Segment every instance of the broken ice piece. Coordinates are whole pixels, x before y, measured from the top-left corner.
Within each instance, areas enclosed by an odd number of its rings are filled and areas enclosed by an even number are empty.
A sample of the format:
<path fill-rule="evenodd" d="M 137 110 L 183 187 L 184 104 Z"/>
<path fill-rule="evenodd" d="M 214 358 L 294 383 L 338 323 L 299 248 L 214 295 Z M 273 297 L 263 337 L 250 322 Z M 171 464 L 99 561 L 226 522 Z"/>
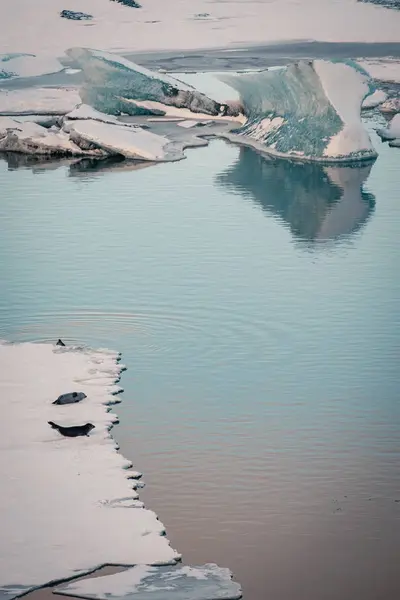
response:
<path fill-rule="evenodd" d="M 219 567 L 215 564 L 207 564 L 199 567 L 194 567 L 178 565 L 165 567 L 153 567 L 145 565 L 139 565 L 119 573 L 102 577 L 83 579 L 59 587 L 54 590 L 57 594 L 80 597 L 98 600 L 108 600 L 110 596 L 116 599 L 122 598 L 134 600 L 239 600 L 242 596 L 240 585 L 232 580 L 232 575 L 229 569 Z"/>

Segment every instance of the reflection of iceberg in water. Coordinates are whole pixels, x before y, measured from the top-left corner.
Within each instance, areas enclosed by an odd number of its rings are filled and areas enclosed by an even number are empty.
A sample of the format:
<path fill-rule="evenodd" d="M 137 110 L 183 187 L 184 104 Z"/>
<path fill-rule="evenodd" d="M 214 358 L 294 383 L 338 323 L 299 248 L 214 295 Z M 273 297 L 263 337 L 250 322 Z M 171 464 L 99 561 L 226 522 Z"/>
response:
<path fill-rule="evenodd" d="M 313 163 L 302 163 L 261 156 L 249 148 L 241 148 L 238 160 L 228 169 L 219 175 L 217 179 L 218 184 L 241 193 L 255 201 L 265 210 L 279 217 L 288 224 L 295 238 L 313 241 L 335 239 L 350 235 L 364 224 L 372 212 L 375 204 L 374 197 L 363 190 L 363 184 L 370 172 L 371 165 L 353 166 L 325 166 Z"/>

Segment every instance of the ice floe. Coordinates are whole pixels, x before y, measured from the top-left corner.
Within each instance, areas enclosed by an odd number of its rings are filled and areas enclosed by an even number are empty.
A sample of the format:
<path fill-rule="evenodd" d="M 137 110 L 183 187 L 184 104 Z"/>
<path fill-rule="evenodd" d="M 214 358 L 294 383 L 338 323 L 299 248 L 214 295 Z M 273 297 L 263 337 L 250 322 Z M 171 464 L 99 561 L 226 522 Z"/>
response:
<path fill-rule="evenodd" d="M 0 81 L 3 79 L 9 79 L 17 77 L 31 77 L 59 72 L 65 67 L 57 59 L 47 56 L 37 56 L 33 54 L 17 53 L 0 55 Z"/>
<path fill-rule="evenodd" d="M 88 143 L 104 150 L 111 154 L 118 154 L 130 159 L 152 161 L 163 161 L 178 160 L 184 157 L 182 145 L 172 142 L 167 138 L 145 130 L 139 127 L 128 127 L 124 124 L 118 125 L 113 125 L 95 120 L 80 120 L 70 121 L 67 126 L 70 137 L 82 147 L 84 143 Z"/>
<path fill-rule="evenodd" d="M 225 76 L 223 80 L 239 91 L 242 103 L 248 120 L 242 127 L 224 136 L 233 141 L 250 145 L 263 152 L 283 157 L 324 162 L 349 162 L 375 158 L 377 154 L 361 121 L 360 114 L 362 101 L 374 91 L 368 74 L 355 63 L 321 60 L 301 61 L 279 70 L 270 70 L 254 74 L 247 74 L 240 77 Z"/>
<path fill-rule="evenodd" d="M 72 141 L 64 131 L 48 129 L 36 123 L 27 121 L 23 122 L 6 117 L 0 117 L 0 151 L 17 152 L 25 154 L 41 155 L 75 156 L 79 156 L 83 154 L 90 154 L 99 155 L 99 151 L 95 149 L 90 149 L 84 151 Z"/>
<path fill-rule="evenodd" d="M 0 115 L 64 115 L 72 111 L 81 102 L 79 94 L 76 89 L 62 88 L 49 88 L 37 88 L 6 90 L 0 90 Z"/>
<path fill-rule="evenodd" d="M 170 547 L 162 524 L 153 512 L 137 505 L 137 495 L 128 478 L 132 464 L 118 453 L 108 430 L 117 418 L 108 408 L 115 400 L 115 383 L 123 367 L 117 363 L 118 355 L 109 351 L 61 348 L 54 344 L 0 344 L 0 364 L 2 375 L 0 386 L 2 417 L 0 424 L 0 476 L 2 484 L 0 499 L 0 527 L 4 543 L 0 544 L 0 597 L 9 598 L 52 581 L 65 580 L 104 564 L 137 565 L 158 565 L 173 564 L 180 556 Z M 88 437 L 66 438 L 48 425 L 48 420 L 64 426 L 75 426 L 89 422 L 96 425 Z M 84 392 L 87 397 L 82 403 L 54 406 L 53 401 L 64 392 Z"/>
<path fill-rule="evenodd" d="M 138 566 L 114 575 L 85 579 L 56 588 L 56 593 L 71 596 L 76 596 L 92 600 L 106 600 L 110 598 L 130 598 L 134 600 L 239 600 L 242 596 L 240 585 L 233 581 L 231 572 L 225 568 L 221 568 L 214 564 L 208 564 L 200 567 L 176 566 L 155 568 L 146 566 Z"/>

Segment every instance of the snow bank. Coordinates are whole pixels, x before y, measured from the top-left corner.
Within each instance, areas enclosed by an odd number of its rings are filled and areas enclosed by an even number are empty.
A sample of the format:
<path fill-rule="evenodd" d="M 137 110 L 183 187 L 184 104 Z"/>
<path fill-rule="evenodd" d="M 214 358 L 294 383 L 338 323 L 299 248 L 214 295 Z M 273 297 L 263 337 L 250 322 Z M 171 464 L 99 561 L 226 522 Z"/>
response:
<path fill-rule="evenodd" d="M 49 344 L 0 344 L 0 398 L 2 413 L 0 424 L 0 477 L 2 484 L 0 499 L 0 526 L 3 542 L 0 546 L 0 593 L 10 598 L 23 591 L 53 581 L 71 577 L 105 563 L 132 565 L 139 564 L 173 564 L 179 557 L 164 535 L 164 528 L 153 512 L 136 506 L 137 495 L 129 479 L 130 463 L 119 454 L 108 431 L 117 418 L 107 407 L 115 401 L 113 394 L 119 389 L 115 384 L 123 367 L 117 363 L 117 354 L 107 351 L 60 348 Z M 95 426 L 89 437 L 65 438 L 47 424 L 50 420 L 66 426 L 92 422 Z M 83 392 L 88 396 L 78 404 L 56 406 L 51 403 L 61 394 L 74 391 Z"/>
<path fill-rule="evenodd" d="M 128 597 L 137 600 L 239 600 L 242 596 L 240 586 L 232 580 L 232 573 L 227 569 L 221 568 L 214 564 L 208 564 L 201 567 L 177 566 L 156 568 L 144 566 L 139 566 L 114 575 L 87 579 L 56 588 L 56 593 L 72 596 L 77 596 L 90 599 L 103 600 Z"/>
<path fill-rule="evenodd" d="M 25 0 L 1 0 L 0 5 L 0 53 L 15 51 L 60 56 L 70 46 L 96 47 L 117 52 L 129 51 L 191 49 L 229 46 L 234 43 L 241 45 L 303 39 L 338 42 L 343 41 L 376 42 L 399 41 L 400 13 L 350 0 L 311 0 L 304 1 L 288 0 L 221 2 L 206 0 L 196 0 L 196 4 L 179 0 L 147 0 L 142 2 L 142 8 L 133 10 L 118 3 L 105 0 L 40 0 L 40 10 L 37 2 Z M 80 11 L 94 15 L 91 21 L 69 21 L 58 16 L 63 9 Z M 196 19 L 196 14 L 209 13 L 210 19 Z"/>
<path fill-rule="evenodd" d="M 301 61 L 279 70 L 271 70 L 235 77 L 225 76 L 223 80 L 238 91 L 248 120 L 244 126 L 225 136 L 233 141 L 250 145 L 265 153 L 304 160 L 328 162 L 349 162 L 375 158 L 376 154 L 369 137 L 361 122 L 360 114 L 362 101 L 373 91 L 368 74 L 355 63 L 323 60 Z"/>

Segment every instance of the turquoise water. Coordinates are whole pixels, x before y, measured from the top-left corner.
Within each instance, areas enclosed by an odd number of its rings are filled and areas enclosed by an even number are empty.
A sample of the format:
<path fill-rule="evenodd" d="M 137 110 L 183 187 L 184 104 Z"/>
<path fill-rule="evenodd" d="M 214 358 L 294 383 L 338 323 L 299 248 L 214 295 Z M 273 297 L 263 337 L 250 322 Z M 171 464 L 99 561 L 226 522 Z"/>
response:
<path fill-rule="evenodd" d="M 373 139 L 381 154 L 371 170 L 331 169 L 264 160 L 252 151 L 214 140 L 209 147 L 189 151 L 186 161 L 127 171 L 120 164 L 97 172 L 66 163 L 18 168 L 15 157 L 0 163 L 0 278 L 0 337 L 15 340 L 63 340 L 119 349 L 128 368 L 121 381 L 125 389 L 118 411 L 121 423 L 114 431 L 124 453 L 145 475 L 146 486 L 140 497 L 159 515 L 173 544 L 191 564 L 215 561 L 231 568 L 243 586 L 246 600 L 386 599 L 399 597 L 398 553 L 400 530 L 399 426 L 400 254 L 399 152 Z"/>

